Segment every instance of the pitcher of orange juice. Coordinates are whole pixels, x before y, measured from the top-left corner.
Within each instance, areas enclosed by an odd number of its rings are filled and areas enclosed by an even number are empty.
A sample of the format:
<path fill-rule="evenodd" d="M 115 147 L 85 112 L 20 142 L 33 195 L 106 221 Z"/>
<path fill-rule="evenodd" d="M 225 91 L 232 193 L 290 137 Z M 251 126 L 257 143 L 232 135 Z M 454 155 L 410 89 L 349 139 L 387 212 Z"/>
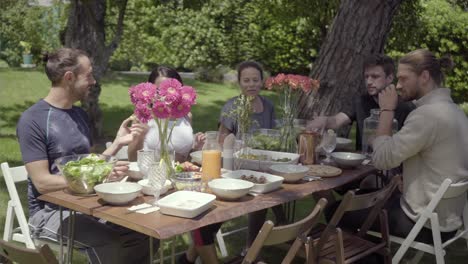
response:
<path fill-rule="evenodd" d="M 205 133 L 206 137 L 205 143 L 202 149 L 202 180 L 205 184 L 212 179 L 219 178 L 221 173 L 221 164 L 222 150 L 217 137 L 219 132 L 215 131 L 209 131 Z"/>

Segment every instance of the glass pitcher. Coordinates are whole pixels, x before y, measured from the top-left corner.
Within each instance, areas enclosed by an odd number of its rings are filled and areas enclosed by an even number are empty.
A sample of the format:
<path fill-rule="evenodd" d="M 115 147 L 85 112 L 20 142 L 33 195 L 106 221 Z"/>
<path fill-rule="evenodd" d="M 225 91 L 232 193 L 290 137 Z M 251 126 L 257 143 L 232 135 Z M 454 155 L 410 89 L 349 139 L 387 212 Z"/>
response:
<path fill-rule="evenodd" d="M 372 145 L 374 139 L 375 139 L 378 126 L 379 122 L 380 109 L 371 109 L 371 115 L 364 120 L 363 130 L 362 137 L 362 153 L 368 157 L 371 157 L 373 152 Z M 396 133 L 398 129 L 398 123 L 396 119 L 393 119 L 392 128 L 392 133 Z"/>
<path fill-rule="evenodd" d="M 205 184 L 212 179 L 219 178 L 221 173 L 221 162 L 222 150 L 218 140 L 218 132 L 214 131 L 209 131 L 205 133 L 206 137 L 205 143 L 202 149 L 202 180 Z"/>

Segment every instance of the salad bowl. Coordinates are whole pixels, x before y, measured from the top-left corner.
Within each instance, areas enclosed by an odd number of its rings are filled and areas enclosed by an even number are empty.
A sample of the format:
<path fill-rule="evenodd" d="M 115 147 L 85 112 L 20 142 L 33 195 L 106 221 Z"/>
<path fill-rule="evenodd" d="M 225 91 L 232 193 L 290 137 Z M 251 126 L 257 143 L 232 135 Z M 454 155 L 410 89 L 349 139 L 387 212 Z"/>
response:
<path fill-rule="evenodd" d="M 65 156 L 55 160 L 54 163 L 58 168 L 67 181 L 68 188 L 75 194 L 84 195 L 94 193 L 94 186 L 103 182 L 110 174 L 117 160 L 115 157 L 98 154 L 77 154 L 73 155 Z"/>

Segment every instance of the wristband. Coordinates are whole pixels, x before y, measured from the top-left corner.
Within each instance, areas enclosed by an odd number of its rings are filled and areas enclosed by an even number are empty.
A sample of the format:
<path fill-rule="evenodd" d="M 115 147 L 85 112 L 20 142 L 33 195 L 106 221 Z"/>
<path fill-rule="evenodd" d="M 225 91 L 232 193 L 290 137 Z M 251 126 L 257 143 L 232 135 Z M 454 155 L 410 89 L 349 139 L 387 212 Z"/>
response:
<path fill-rule="evenodd" d="M 380 112 L 386 112 L 384 111 L 393 112 L 396 110 L 392 109 L 380 109 Z"/>

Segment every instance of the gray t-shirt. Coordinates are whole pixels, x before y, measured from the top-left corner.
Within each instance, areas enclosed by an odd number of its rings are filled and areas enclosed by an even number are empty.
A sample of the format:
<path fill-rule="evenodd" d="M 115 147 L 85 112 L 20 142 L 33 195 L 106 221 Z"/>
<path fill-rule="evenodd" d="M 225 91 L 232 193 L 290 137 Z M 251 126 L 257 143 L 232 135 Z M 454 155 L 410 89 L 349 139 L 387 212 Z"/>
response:
<path fill-rule="evenodd" d="M 272 103 L 267 99 L 261 96 L 259 96 L 263 104 L 263 112 L 257 113 L 252 113 L 252 119 L 256 121 L 251 129 L 260 128 L 265 128 L 269 129 L 274 128 L 275 124 L 275 116 L 274 107 Z M 238 127 L 237 120 L 227 116 L 227 112 L 228 113 L 233 110 L 235 106 L 234 104 L 238 96 L 237 96 L 228 100 L 222 109 L 220 119 L 220 123 L 229 130 L 235 135 L 237 135 Z"/>
<path fill-rule="evenodd" d="M 17 125 L 17 134 L 24 164 L 36 161 L 45 160 L 49 161 L 49 170 L 51 174 L 58 174 L 58 168 L 54 165 L 54 160 L 63 156 L 75 154 L 84 154 L 89 153 L 91 144 L 90 131 L 88 125 L 88 118 L 86 112 L 81 108 L 74 106 L 70 109 L 60 109 L 48 104 L 45 100 L 40 100 L 23 113 Z M 35 187 L 29 177 L 28 182 L 28 191 L 29 215 L 31 216 L 44 207 L 46 203 L 37 199 L 40 194 Z"/>

